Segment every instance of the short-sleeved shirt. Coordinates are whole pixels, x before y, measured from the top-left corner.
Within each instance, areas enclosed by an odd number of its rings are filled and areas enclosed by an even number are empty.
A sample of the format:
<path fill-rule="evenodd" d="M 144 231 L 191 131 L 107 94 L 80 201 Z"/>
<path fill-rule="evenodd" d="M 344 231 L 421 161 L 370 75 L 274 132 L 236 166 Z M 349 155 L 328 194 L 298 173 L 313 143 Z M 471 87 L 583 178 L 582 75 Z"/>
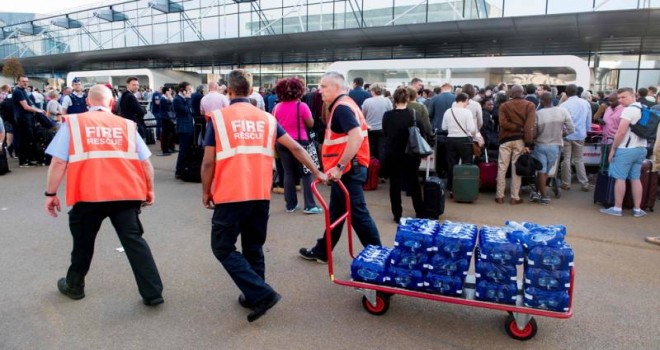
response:
<path fill-rule="evenodd" d="M 33 112 L 26 111 L 20 103 L 21 101 L 25 101 L 28 105 L 32 106 L 33 104 L 32 100 L 28 98 L 26 91 L 22 88 L 16 87 L 12 94 L 12 98 L 14 106 L 14 114 L 15 118 L 21 118 L 27 116 L 31 116 Z"/>
<path fill-rule="evenodd" d="M 273 114 L 277 120 L 279 125 L 295 140 L 306 141 L 308 140 L 306 129 L 304 121 L 312 119 L 311 111 L 307 105 L 298 101 L 295 100 L 291 101 L 284 101 L 277 104 L 273 110 Z M 297 136 L 300 131 L 300 137 Z"/>
<path fill-rule="evenodd" d="M 46 153 L 54 157 L 59 158 L 67 162 L 69 158 L 70 136 L 70 131 L 66 122 L 64 122 L 46 150 Z M 141 138 L 136 129 L 136 146 L 139 160 L 143 161 L 148 159 L 152 154 L 142 138 Z"/>
<path fill-rule="evenodd" d="M 202 114 L 206 114 L 215 110 L 229 106 L 229 99 L 224 95 L 216 91 L 211 91 L 201 99 L 200 105 L 200 109 Z"/>
<path fill-rule="evenodd" d="M 339 105 L 335 110 L 332 116 L 331 125 L 331 129 L 334 133 L 341 134 L 347 134 L 351 130 L 357 127 L 361 127 L 356 117 L 351 108 L 345 105 Z M 328 106 L 331 111 L 335 103 L 341 98 L 346 95 L 340 95 Z"/>
<path fill-rule="evenodd" d="M 62 107 L 63 109 L 67 109 L 71 107 L 73 104 L 72 100 L 70 96 L 71 95 L 67 95 L 63 97 L 62 103 Z M 77 93 L 74 91 L 72 91 L 71 94 L 75 94 L 78 98 L 82 98 L 85 96 L 84 93 Z"/>
<path fill-rule="evenodd" d="M 207 123 L 206 132 L 204 142 L 204 146 L 214 147 L 216 146 L 215 137 L 215 132 L 213 124 L 210 118 Z M 278 122 L 277 126 L 277 130 L 276 139 L 278 139 L 286 134 L 286 132 Z M 250 103 L 250 100 L 245 98 L 235 98 L 230 101 L 230 104 L 238 103 L 241 102 L 246 103 Z"/>
<path fill-rule="evenodd" d="M 639 102 L 635 102 L 637 103 L 632 104 L 624 109 L 621 114 L 621 120 L 628 120 L 631 126 L 635 124 L 641 119 L 641 110 L 642 106 Z M 634 133 L 632 133 L 629 127 L 624 138 L 618 148 L 628 148 L 647 147 L 647 140 L 638 136 Z"/>

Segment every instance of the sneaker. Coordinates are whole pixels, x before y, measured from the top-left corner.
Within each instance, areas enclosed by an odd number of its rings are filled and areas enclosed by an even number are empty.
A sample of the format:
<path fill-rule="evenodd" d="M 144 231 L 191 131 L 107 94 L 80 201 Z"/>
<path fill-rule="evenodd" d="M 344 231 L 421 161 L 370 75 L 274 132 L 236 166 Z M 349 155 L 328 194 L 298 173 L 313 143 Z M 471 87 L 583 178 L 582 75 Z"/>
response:
<path fill-rule="evenodd" d="M 620 209 L 616 209 L 613 207 L 608 208 L 600 209 L 600 212 L 606 214 L 616 216 L 622 217 L 622 210 Z"/>
<path fill-rule="evenodd" d="M 567 190 L 566 191 L 572 190 L 571 189 L 570 185 L 562 184 L 561 186 L 560 184 L 560 188 L 563 190 Z"/>
<path fill-rule="evenodd" d="M 581 191 L 585 192 L 589 192 L 591 189 L 589 185 L 585 185 L 587 186 L 582 186 L 581 189 Z"/>
<path fill-rule="evenodd" d="M 551 200 L 549 197 L 541 197 L 540 202 L 541 204 L 545 204 L 546 205 L 550 204 Z"/>
<path fill-rule="evenodd" d="M 658 237 L 646 237 L 645 241 L 652 244 L 660 245 L 660 236 L 656 236 Z"/>
<path fill-rule="evenodd" d="M 641 209 L 633 209 L 633 216 L 636 217 L 642 217 L 646 215 L 647 215 L 647 213 Z"/>
<path fill-rule="evenodd" d="M 541 195 L 539 193 L 535 192 L 531 192 L 530 195 L 530 202 L 537 203 L 541 202 Z"/>
<path fill-rule="evenodd" d="M 287 214 L 288 213 L 292 213 L 299 209 L 299 205 L 296 205 L 294 208 L 290 209 L 286 209 Z"/>
<path fill-rule="evenodd" d="M 279 302 L 282 296 L 276 292 L 273 292 L 273 295 L 258 303 L 254 306 L 253 310 L 247 317 L 248 322 L 254 322 L 262 316 L 271 308 Z"/>
<path fill-rule="evenodd" d="M 302 211 L 306 214 L 318 214 L 323 213 L 323 209 L 319 207 L 313 207 L 309 208 L 306 208 Z"/>
<path fill-rule="evenodd" d="M 19 167 L 22 168 L 30 168 L 35 167 L 35 165 L 28 163 L 23 163 L 25 164 L 20 164 Z"/>
<path fill-rule="evenodd" d="M 301 248 L 299 251 L 299 255 L 304 259 L 306 260 L 315 261 L 321 264 L 327 264 L 327 259 L 322 258 L 311 249 L 305 248 Z"/>
<path fill-rule="evenodd" d="M 274 188 L 273 188 L 272 192 L 278 194 L 284 194 L 284 189 L 280 187 L 276 187 Z"/>

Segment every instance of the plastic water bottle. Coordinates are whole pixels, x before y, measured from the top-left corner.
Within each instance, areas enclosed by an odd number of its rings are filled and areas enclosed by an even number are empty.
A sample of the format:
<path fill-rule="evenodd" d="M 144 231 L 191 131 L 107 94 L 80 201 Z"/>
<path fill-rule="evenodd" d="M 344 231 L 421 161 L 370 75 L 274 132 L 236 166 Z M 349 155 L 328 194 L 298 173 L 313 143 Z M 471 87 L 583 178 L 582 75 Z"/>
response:
<path fill-rule="evenodd" d="M 570 297 L 567 291 L 544 291 L 531 287 L 524 290 L 524 305 L 528 307 L 559 312 L 567 312 L 570 302 Z"/>
<path fill-rule="evenodd" d="M 458 276 L 453 276 L 441 275 L 430 272 L 425 275 L 424 280 L 424 289 L 432 293 L 437 293 L 451 296 L 458 295 L 462 295 L 463 278 Z"/>
<path fill-rule="evenodd" d="M 353 260 L 351 267 L 351 274 L 353 279 L 357 281 L 380 284 L 384 282 L 389 264 L 389 258 L 392 251 L 392 248 L 369 245 Z"/>
<path fill-rule="evenodd" d="M 502 284 L 488 281 L 481 281 L 477 283 L 475 295 L 476 299 L 485 301 L 515 305 L 518 292 L 516 281 Z"/>
<path fill-rule="evenodd" d="M 479 282 L 483 280 L 498 283 L 509 283 L 517 281 L 517 270 L 515 265 L 503 265 L 494 263 L 480 259 L 477 259 L 475 267 L 475 276 Z"/>
<path fill-rule="evenodd" d="M 384 280 L 389 284 L 398 287 L 408 289 L 416 290 L 423 289 L 424 285 L 422 271 L 418 270 L 411 270 L 406 268 L 402 268 L 390 266 L 387 275 Z"/>
<path fill-rule="evenodd" d="M 420 251 L 410 251 L 397 247 L 396 246 L 390 255 L 390 265 L 396 267 L 403 267 L 409 269 L 421 269 L 423 265 L 427 259 L 427 253 Z"/>
<path fill-rule="evenodd" d="M 556 270 L 569 271 L 573 265 L 574 253 L 570 245 L 565 244 L 559 247 L 543 246 L 536 246 L 529 250 L 527 261 L 527 266 L 549 270 Z"/>
<path fill-rule="evenodd" d="M 464 258 L 454 259 L 448 258 L 443 255 L 438 253 L 431 256 L 430 261 L 424 264 L 424 268 L 428 271 L 438 275 L 453 276 L 466 276 L 470 265 L 470 258 Z"/>
<path fill-rule="evenodd" d="M 440 227 L 437 221 L 425 219 L 417 219 L 405 218 L 401 220 L 396 233 L 394 246 L 397 248 L 404 249 L 411 251 L 426 251 L 430 249 L 434 246 L 434 237 Z"/>
<path fill-rule="evenodd" d="M 525 288 L 532 287 L 539 290 L 555 291 L 566 290 L 570 287 L 570 271 L 562 270 L 557 270 L 553 271 L 539 268 L 535 268 L 528 266 L 524 272 L 524 276 Z"/>

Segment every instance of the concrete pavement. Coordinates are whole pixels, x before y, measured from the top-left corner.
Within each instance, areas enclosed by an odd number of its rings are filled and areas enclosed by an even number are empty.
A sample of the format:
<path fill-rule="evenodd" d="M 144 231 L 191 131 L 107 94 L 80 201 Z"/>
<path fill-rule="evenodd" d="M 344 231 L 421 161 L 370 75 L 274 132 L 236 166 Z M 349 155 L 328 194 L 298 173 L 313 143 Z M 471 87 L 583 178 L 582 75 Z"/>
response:
<path fill-rule="evenodd" d="M 11 165 L 13 172 L 0 178 L 0 348 L 5 349 L 206 349 L 390 349 L 413 348 L 444 349 L 490 348 L 647 349 L 659 347 L 660 307 L 660 248 L 643 242 L 645 236 L 659 233 L 660 213 L 651 213 L 643 218 L 604 216 L 592 202 L 592 193 L 580 192 L 577 186 L 549 206 L 494 204 L 492 194 L 482 194 L 474 204 L 459 204 L 448 201 L 444 219 L 500 226 L 506 219 L 565 224 L 576 255 L 575 316 L 568 321 L 537 317 L 539 329 L 536 338 L 524 343 L 510 339 L 504 332 L 505 313 L 395 296 L 387 315 L 376 317 L 363 310 L 358 292 L 330 283 L 325 265 L 304 261 L 296 255 L 300 246 L 310 247 L 323 231 L 323 217 L 284 212 L 283 196 L 273 195 L 266 252 L 267 278 L 283 297 L 282 301 L 253 325 L 246 321 L 247 312 L 236 301 L 239 292 L 210 250 L 210 211 L 201 207 L 201 186 L 173 180 L 174 157 L 152 157 L 156 170 L 156 205 L 144 210 L 141 218 L 164 283 L 165 304 L 153 309 L 143 306 L 125 256 L 116 250 L 120 245 L 108 220 L 97 237 L 95 256 L 86 283 L 86 298 L 75 302 L 58 293 L 55 281 L 66 273 L 71 245 L 66 213 L 53 220 L 42 211 L 46 168 L 18 169 L 15 161 Z M 368 203 L 385 245 L 392 245 L 396 226 L 391 220 L 387 186 L 366 194 Z M 343 238 L 335 252 L 337 276 L 348 277 L 350 263 Z M 405 214 L 412 215 L 410 199 L 404 199 Z"/>

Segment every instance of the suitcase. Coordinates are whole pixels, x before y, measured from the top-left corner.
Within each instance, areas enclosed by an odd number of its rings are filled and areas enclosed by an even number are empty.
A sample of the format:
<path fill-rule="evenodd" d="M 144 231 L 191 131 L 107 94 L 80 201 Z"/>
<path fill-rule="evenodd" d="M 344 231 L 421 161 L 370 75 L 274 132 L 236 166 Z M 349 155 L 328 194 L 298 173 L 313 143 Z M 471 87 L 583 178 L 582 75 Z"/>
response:
<path fill-rule="evenodd" d="M 192 144 L 184 156 L 183 160 L 182 170 L 180 176 L 181 180 L 185 182 L 192 182 L 201 183 L 201 168 L 202 162 L 204 155 L 204 149 L 198 140 L 193 139 Z M 202 126 L 195 124 L 195 133 Z"/>
<path fill-rule="evenodd" d="M 489 162 L 488 157 L 488 152 L 484 152 L 485 158 L 485 162 L 479 163 L 480 187 L 480 191 L 495 191 L 497 182 L 498 164 L 494 162 Z"/>
<path fill-rule="evenodd" d="M 453 175 L 453 196 L 455 201 L 460 202 L 473 202 L 478 198 L 479 190 L 479 183 L 480 175 L 478 166 L 471 164 L 461 165 L 463 164 L 454 166 Z"/>
<path fill-rule="evenodd" d="M 363 190 L 368 191 L 372 191 L 378 188 L 379 179 L 379 175 L 381 167 L 380 161 L 376 157 L 371 157 L 367 171 L 367 178 L 363 186 Z"/>
<path fill-rule="evenodd" d="M 427 162 L 426 179 L 423 186 L 423 203 L 424 207 L 423 214 L 423 218 L 437 220 L 444 213 L 445 205 L 445 194 L 446 186 L 444 181 L 438 177 L 434 176 L 429 176 L 430 158 L 427 158 Z"/>
<path fill-rule="evenodd" d="M 155 128 L 147 127 L 146 130 L 146 138 L 145 142 L 147 145 L 151 145 L 156 143 L 155 130 Z"/>
<path fill-rule="evenodd" d="M 640 206 L 641 209 L 650 211 L 654 211 L 654 206 L 657 199 L 658 173 L 656 172 L 652 172 L 653 162 L 650 160 L 645 160 L 642 164 L 640 179 L 642 186 L 642 198 Z M 627 180 L 626 189 L 626 195 L 624 198 L 623 209 L 632 209 L 634 205 L 630 183 Z"/>
<path fill-rule="evenodd" d="M 615 179 L 610 177 L 607 171 L 604 170 L 600 170 L 597 175 L 596 184 L 594 190 L 594 196 L 593 203 L 599 203 L 606 207 L 610 207 L 614 205 L 614 191 Z"/>

